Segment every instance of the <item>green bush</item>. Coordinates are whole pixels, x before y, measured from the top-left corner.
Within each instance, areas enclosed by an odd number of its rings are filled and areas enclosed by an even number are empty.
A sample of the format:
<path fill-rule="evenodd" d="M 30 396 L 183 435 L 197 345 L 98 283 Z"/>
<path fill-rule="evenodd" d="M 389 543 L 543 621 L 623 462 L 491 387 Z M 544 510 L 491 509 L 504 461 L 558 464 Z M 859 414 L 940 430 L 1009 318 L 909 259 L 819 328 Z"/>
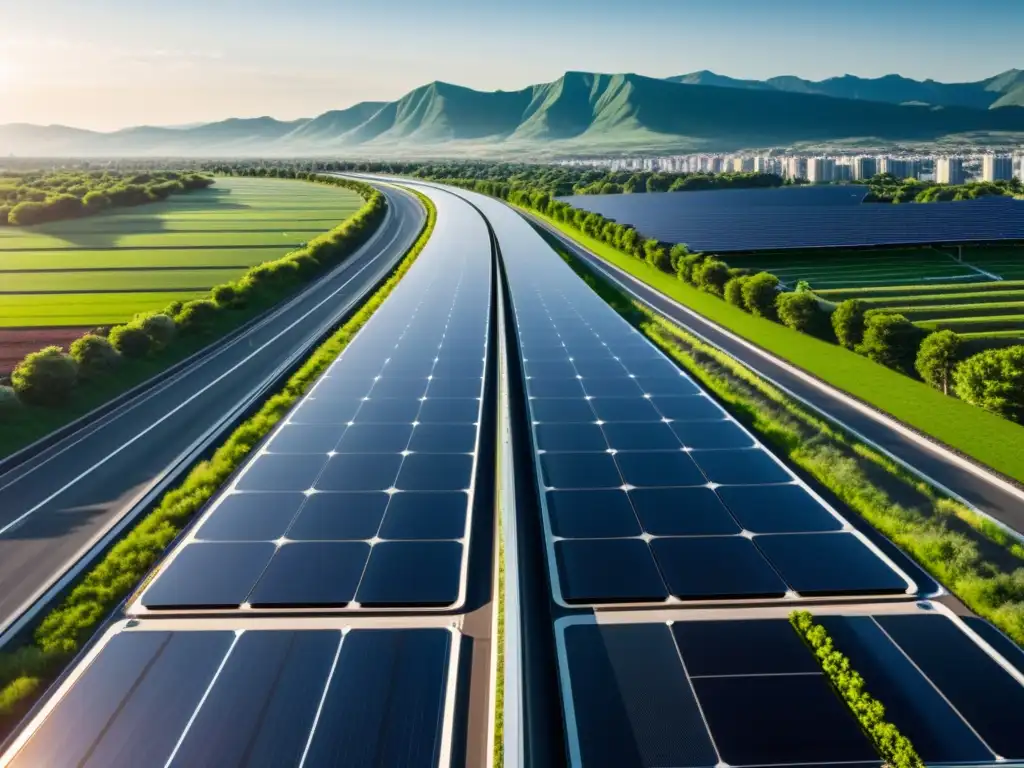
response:
<path fill-rule="evenodd" d="M 708 258 L 699 265 L 694 271 L 694 284 L 700 289 L 719 297 L 723 295 L 724 287 L 729 278 L 727 265 L 723 262 L 713 258 Z"/>
<path fill-rule="evenodd" d="M 77 380 L 77 363 L 58 346 L 49 346 L 39 351 L 28 355 L 15 367 L 11 375 L 11 381 L 14 389 L 20 399 L 28 404 L 49 406 L 62 405 L 69 399 Z"/>
<path fill-rule="evenodd" d="M 130 323 L 113 327 L 108 337 L 110 342 L 117 351 L 126 358 L 140 359 L 148 355 L 153 345 L 152 340 L 142 326 L 136 323 Z"/>
<path fill-rule="evenodd" d="M 231 282 L 215 286 L 211 291 L 211 295 L 213 300 L 219 307 L 228 308 L 236 306 L 239 301 L 239 293 L 235 283 Z M 180 311 L 181 307 L 178 307 L 176 314 Z"/>
<path fill-rule="evenodd" d="M 779 320 L 785 325 L 795 330 L 822 338 L 828 338 L 830 328 L 827 315 L 822 309 L 818 300 L 812 292 L 780 293 L 776 299 L 776 310 Z"/>
<path fill-rule="evenodd" d="M 915 367 L 918 373 L 924 381 L 945 394 L 949 394 L 949 389 L 952 382 L 953 371 L 957 363 L 961 345 L 961 339 L 956 333 L 947 330 L 930 333 L 922 342 L 915 361 Z"/>
<path fill-rule="evenodd" d="M 661 244 L 656 239 L 649 239 L 644 241 L 643 248 L 645 261 L 649 265 L 661 271 L 669 271 L 669 254 Z"/>
<path fill-rule="evenodd" d="M 748 278 L 742 288 L 744 303 L 749 311 L 756 316 L 774 320 L 776 316 L 775 309 L 775 301 L 778 294 L 777 288 L 779 283 L 778 277 L 766 272 L 762 272 Z"/>
<path fill-rule="evenodd" d="M 0 385 L 0 419 L 7 415 L 17 411 L 21 408 L 21 404 L 13 387 L 4 385 Z"/>
<path fill-rule="evenodd" d="M 852 669 L 848 658 L 837 649 L 824 627 L 814 623 L 811 613 L 804 611 L 793 611 L 790 615 L 790 621 L 795 630 L 811 649 L 830 683 L 847 705 L 890 768 L 924 768 L 924 764 L 911 743 L 894 725 L 885 720 L 885 708 L 864 689 L 864 679 L 859 673 Z"/>
<path fill-rule="evenodd" d="M 747 309 L 743 293 L 743 285 L 750 279 L 749 276 L 738 276 L 730 279 L 726 284 L 723 290 L 724 298 L 726 302 L 743 310 Z"/>
<path fill-rule="evenodd" d="M 686 255 L 681 259 L 677 268 L 677 277 L 682 281 L 689 284 L 695 284 L 695 271 L 707 258 L 705 254 L 699 253 Z"/>
<path fill-rule="evenodd" d="M 976 354 L 959 364 L 954 371 L 955 393 L 963 400 L 1015 421 L 1024 421 L 1024 346 L 1014 346 L 1001 349 L 993 349 Z"/>
<path fill-rule="evenodd" d="M 110 373 L 120 362 L 120 355 L 109 339 L 91 332 L 80 337 L 71 344 L 69 350 L 70 355 L 79 366 L 79 373 L 83 380 Z"/>
<path fill-rule="evenodd" d="M 173 318 L 165 314 L 153 313 L 138 318 L 143 330 L 151 339 L 153 349 L 157 351 L 164 349 L 172 342 L 177 330 Z"/>
<path fill-rule="evenodd" d="M 914 365 L 924 332 L 906 319 L 903 315 L 883 313 L 873 314 L 866 316 L 863 341 L 857 348 L 858 352 L 881 364 L 912 376 L 915 372 Z"/>
<path fill-rule="evenodd" d="M 214 301 L 203 299 L 186 302 L 179 313 L 174 318 L 175 324 L 184 332 L 201 332 L 209 329 L 215 321 L 219 313 L 219 308 Z"/>
<path fill-rule="evenodd" d="M 671 273 L 673 274 L 677 274 L 683 258 L 690 254 L 688 248 L 685 244 L 674 244 L 669 252 L 669 258 Z"/>
<path fill-rule="evenodd" d="M 831 315 L 831 324 L 839 344 L 849 349 L 856 349 L 863 340 L 865 321 L 865 308 L 862 302 L 856 299 L 847 299 L 839 304 Z"/>

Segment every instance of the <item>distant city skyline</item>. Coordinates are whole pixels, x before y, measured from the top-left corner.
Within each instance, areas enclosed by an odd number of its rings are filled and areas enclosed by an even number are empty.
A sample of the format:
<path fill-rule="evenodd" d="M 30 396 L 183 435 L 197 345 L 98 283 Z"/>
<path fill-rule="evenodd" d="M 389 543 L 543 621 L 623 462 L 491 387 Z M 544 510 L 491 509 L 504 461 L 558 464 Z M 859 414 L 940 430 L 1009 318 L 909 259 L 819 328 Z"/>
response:
<path fill-rule="evenodd" d="M 969 5 L 953 0 L 873 0 L 821 2 L 817 0 L 635 0 L 629 3 L 594 0 L 584 5 L 561 0 L 500 0 L 484 5 L 466 0 L 435 2 L 397 0 L 376 4 L 297 0 L 286 5 L 272 0 L 185 0 L 159 6 L 123 0 L 96 0 L 88 5 L 67 0 L 38 0 L 5 8 L 0 37 L 0 123 L 25 122 L 108 130 L 133 125 L 175 125 L 268 114 L 283 120 L 311 116 L 366 100 L 391 100 L 426 82 L 443 80 L 482 90 L 511 90 L 555 79 L 565 71 L 632 72 L 657 78 L 705 69 L 732 77 L 755 79 L 788 74 L 816 80 L 848 73 L 870 78 L 888 74 L 950 82 L 979 80 L 1011 68 L 1024 68 L 1019 30 L 1024 28 L 1024 4 L 1016 0 L 980 0 Z"/>

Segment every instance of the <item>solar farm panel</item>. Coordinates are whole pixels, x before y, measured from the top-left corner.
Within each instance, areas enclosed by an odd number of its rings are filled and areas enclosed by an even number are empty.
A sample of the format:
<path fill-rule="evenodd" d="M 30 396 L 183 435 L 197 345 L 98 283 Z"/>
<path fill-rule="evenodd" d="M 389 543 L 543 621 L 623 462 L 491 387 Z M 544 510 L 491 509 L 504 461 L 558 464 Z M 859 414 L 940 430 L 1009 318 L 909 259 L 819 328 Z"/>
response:
<path fill-rule="evenodd" d="M 450 765 L 451 736 L 458 716 L 453 694 L 463 636 L 447 628 L 367 629 L 161 629 L 148 624 L 145 628 L 117 627 L 79 667 L 0 760 L 12 768 L 73 765 L 112 768 L 167 766 L 223 768 L 298 766 L 404 766 L 428 768 Z"/>
<path fill-rule="evenodd" d="M 677 613 L 675 621 L 657 621 L 641 618 L 597 622 L 593 617 L 575 616 L 557 621 L 558 647 L 571 766 L 598 767 L 820 765 L 879 766 L 880 761 L 870 742 L 829 684 L 812 653 L 785 618 L 732 619 Z M 1017 714 L 1024 701 L 1022 678 L 990 647 L 978 643 L 958 619 L 908 606 L 906 612 L 817 616 L 865 680 L 865 688 L 886 705 L 886 718 L 908 737 L 927 764 L 990 764 L 999 757 L 1015 761 L 1024 757 L 1024 737 Z"/>
<path fill-rule="evenodd" d="M 554 597 L 563 606 L 861 595 L 905 595 L 917 591 L 912 581 L 760 444 L 690 378 L 622 318 L 549 251 L 529 225 L 511 211 L 496 225 L 506 267 L 526 388 Z"/>
<path fill-rule="evenodd" d="M 666 242 L 687 244 L 694 251 L 719 252 L 798 249 L 825 247 L 846 247 L 1024 240 L 1024 202 L 1005 197 L 990 197 L 971 201 L 918 204 L 859 203 L 862 188 L 822 187 L 643 194 L 589 195 L 560 198 L 579 208 L 601 214 L 620 223 L 633 225 L 642 234 Z"/>
<path fill-rule="evenodd" d="M 384 304 L 202 516 L 197 527 L 168 558 L 134 607 L 139 610 L 326 608 L 347 610 L 397 608 L 451 609 L 459 606 L 464 597 L 491 313 L 491 267 L 487 252 L 472 246 L 487 242 L 483 222 L 468 209 L 457 223 L 466 228 L 461 247 L 425 251 Z"/>

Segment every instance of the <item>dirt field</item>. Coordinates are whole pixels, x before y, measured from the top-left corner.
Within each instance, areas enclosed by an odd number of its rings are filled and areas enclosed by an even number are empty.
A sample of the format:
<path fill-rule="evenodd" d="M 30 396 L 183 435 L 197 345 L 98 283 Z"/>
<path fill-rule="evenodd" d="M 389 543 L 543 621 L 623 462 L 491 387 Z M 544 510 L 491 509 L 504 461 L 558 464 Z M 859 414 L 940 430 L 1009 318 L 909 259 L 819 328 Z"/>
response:
<path fill-rule="evenodd" d="M 74 328 L 0 329 L 0 376 L 6 376 L 25 355 L 49 345 L 55 344 L 66 348 L 74 340 L 91 328 Z"/>

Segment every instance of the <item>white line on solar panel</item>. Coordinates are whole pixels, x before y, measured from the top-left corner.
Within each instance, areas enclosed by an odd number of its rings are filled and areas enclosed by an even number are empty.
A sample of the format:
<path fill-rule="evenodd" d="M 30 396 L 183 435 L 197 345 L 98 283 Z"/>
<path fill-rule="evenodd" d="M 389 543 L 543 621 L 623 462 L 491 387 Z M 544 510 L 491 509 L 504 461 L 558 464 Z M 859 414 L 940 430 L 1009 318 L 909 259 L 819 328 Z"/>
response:
<path fill-rule="evenodd" d="M 165 768 L 170 768 L 188 733 L 216 683 L 231 656 L 233 651 L 242 635 L 242 631 L 236 631 L 231 643 L 201 697 L 180 735 L 165 763 Z"/>
<path fill-rule="evenodd" d="M 347 633 L 343 631 L 340 635 L 337 648 L 328 674 L 326 677 L 324 685 L 303 751 L 302 755 L 299 761 L 297 768 L 303 768 L 309 753 L 319 722 L 323 709 L 337 666 L 338 662 L 345 639 Z"/>
<path fill-rule="evenodd" d="M 948 698 L 944 693 L 885 629 L 875 616 L 871 616 L 871 621 L 914 668 L 937 694 L 961 720 L 979 741 L 994 755 L 999 757 L 995 751 L 977 731 L 970 722 Z"/>

